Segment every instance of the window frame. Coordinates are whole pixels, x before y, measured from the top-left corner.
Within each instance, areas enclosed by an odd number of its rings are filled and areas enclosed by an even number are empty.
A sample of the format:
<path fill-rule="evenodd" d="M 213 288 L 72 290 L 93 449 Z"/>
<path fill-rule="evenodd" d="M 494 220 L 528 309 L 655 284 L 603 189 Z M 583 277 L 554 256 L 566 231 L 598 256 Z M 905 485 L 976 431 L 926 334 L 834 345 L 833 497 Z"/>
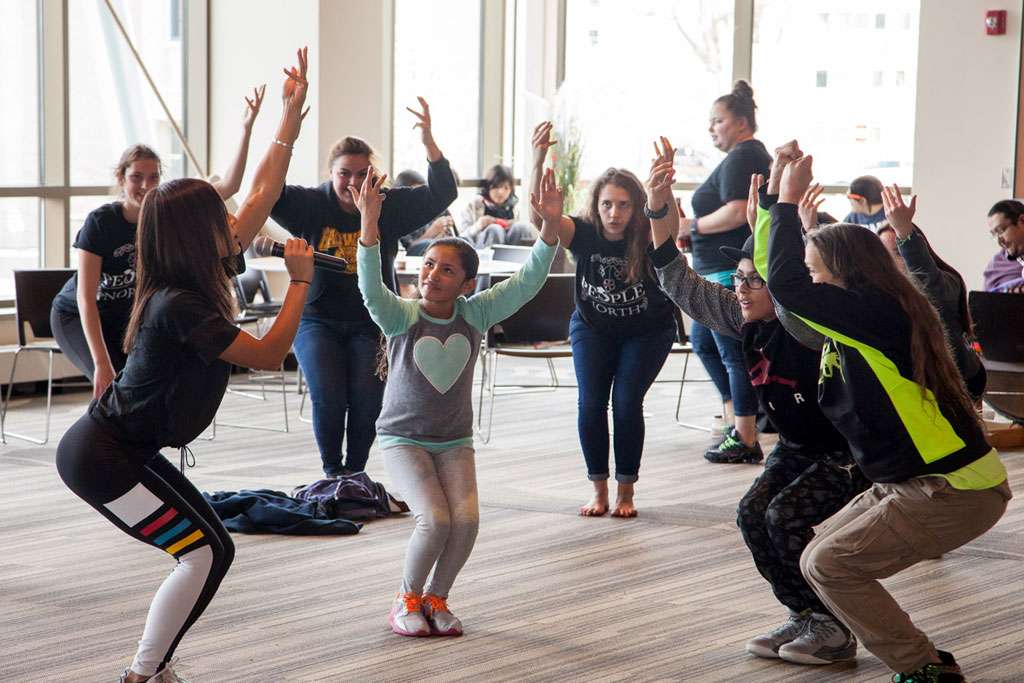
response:
<path fill-rule="evenodd" d="M 39 133 L 39 185 L 0 186 L 0 198 L 37 198 L 40 203 L 38 268 L 71 268 L 71 201 L 74 197 L 110 195 L 111 185 L 74 185 L 70 183 L 69 18 L 69 0 L 35 0 L 37 8 L 37 44 Z M 199 164 L 208 165 L 207 123 L 208 27 L 208 0 L 180 0 L 182 14 L 183 120 L 178 123 L 197 155 Z M 183 168 L 185 176 L 196 171 L 186 153 Z M 0 298 L 0 307 L 13 307 L 14 300 Z"/>

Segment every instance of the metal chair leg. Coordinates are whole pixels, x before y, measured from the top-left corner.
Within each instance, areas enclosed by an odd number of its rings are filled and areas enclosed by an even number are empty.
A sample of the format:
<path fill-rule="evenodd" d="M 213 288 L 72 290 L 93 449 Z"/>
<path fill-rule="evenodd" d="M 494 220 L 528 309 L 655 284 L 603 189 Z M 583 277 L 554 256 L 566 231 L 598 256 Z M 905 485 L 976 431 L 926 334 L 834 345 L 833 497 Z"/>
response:
<path fill-rule="evenodd" d="M 19 348 L 15 353 L 6 393 L 2 409 L 2 417 L 0 417 L 0 441 L 7 444 L 7 437 L 9 437 L 38 445 L 45 445 L 49 439 L 50 420 L 52 408 L 53 362 L 54 351 L 48 349 L 48 371 L 45 428 L 43 439 L 6 431 L 6 415 L 10 402 L 18 359 L 23 349 Z"/>
<path fill-rule="evenodd" d="M 689 359 L 691 354 L 688 353 L 684 355 L 684 362 L 675 412 L 675 420 L 677 424 L 685 428 L 702 431 L 711 432 L 711 429 L 708 427 L 680 421 L 679 417 L 681 406 L 683 392 L 683 388 L 686 382 L 686 377 Z"/>

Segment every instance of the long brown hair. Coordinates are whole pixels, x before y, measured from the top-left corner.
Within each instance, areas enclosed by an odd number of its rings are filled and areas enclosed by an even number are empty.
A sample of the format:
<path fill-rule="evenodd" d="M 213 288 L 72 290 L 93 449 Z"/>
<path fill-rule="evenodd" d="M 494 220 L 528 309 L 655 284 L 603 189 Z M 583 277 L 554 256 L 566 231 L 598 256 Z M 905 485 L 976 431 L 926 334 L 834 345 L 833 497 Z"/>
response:
<path fill-rule="evenodd" d="M 142 144 L 135 144 L 125 149 L 114 168 L 113 174 L 118 186 L 116 191 L 121 193 L 125 180 L 125 175 L 127 170 L 135 161 L 146 160 L 151 160 L 157 162 L 159 174 L 163 174 L 162 162 L 158 154 L 149 146 Z"/>
<path fill-rule="evenodd" d="M 915 279 L 906 275 L 899 270 L 891 255 L 873 232 L 861 226 L 845 223 L 838 223 L 821 227 L 807 234 L 808 241 L 816 247 L 825 266 L 851 290 L 870 286 L 884 292 L 894 298 L 907 316 L 911 329 L 910 349 L 913 371 L 912 380 L 920 386 L 923 394 L 926 388 L 932 392 L 940 406 L 950 409 L 961 418 L 977 419 L 977 415 L 946 342 L 946 335 L 935 333 L 942 325 L 937 312 L 924 294 L 919 290 Z"/>
<path fill-rule="evenodd" d="M 233 242 L 227 220 L 227 214 L 222 200 L 210 184 L 199 179 L 178 179 L 163 183 L 146 194 L 142 204 L 136 235 L 136 290 L 129 323 L 125 334 L 123 347 L 126 353 L 130 352 L 139 330 L 145 309 L 151 297 L 161 289 L 170 288 L 188 290 L 206 298 L 219 313 L 229 320 L 233 317 L 234 307 L 230 281 L 223 264 L 222 250 Z"/>
<path fill-rule="evenodd" d="M 631 171 L 615 168 L 609 168 L 594 181 L 590 189 L 590 198 L 582 216 L 585 220 L 597 226 L 602 237 L 604 236 L 604 228 L 600 218 L 599 205 L 600 194 L 605 185 L 612 184 L 627 191 L 633 206 L 633 212 L 629 223 L 624 232 L 626 243 L 627 277 L 629 282 L 637 282 L 646 274 L 653 277 L 653 271 L 646 253 L 651 240 L 650 233 L 650 221 L 645 215 L 643 209 L 646 203 L 646 193 L 639 179 Z"/>

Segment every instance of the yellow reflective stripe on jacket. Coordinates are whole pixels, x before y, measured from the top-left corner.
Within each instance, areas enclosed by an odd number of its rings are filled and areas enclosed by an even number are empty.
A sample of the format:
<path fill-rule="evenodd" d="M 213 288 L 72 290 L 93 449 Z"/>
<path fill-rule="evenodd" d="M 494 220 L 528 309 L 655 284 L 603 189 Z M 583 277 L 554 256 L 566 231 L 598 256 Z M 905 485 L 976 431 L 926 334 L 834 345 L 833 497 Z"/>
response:
<path fill-rule="evenodd" d="M 894 363 L 877 349 L 819 324 L 801 317 L 804 322 L 823 335 L 858 351 L 865 360 L 889 398 L 916 449 L 925 463 L 932 463 L 965 447 L 965 443 L 939 409 L 933 393 L 925 388 L 923 399 L 920 385 L 903 377 Z"/>

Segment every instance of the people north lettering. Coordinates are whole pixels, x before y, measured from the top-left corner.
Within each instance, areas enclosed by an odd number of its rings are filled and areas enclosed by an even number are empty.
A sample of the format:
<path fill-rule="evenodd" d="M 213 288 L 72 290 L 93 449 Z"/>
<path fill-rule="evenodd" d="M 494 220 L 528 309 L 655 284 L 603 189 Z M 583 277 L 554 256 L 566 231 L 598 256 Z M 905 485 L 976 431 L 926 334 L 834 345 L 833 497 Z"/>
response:
<path fill-rule="evenodd" d="M 585 273 L 580 279 L 580 296 L 596 311 L 604 315 L 623 318 L 641 314 L 648 309 L 649 303 L 645 287 L 643 282 L 625 284 L 625 288 L 619 289 L 623 284 L 625 264 L 625 259 L 614 257 L 606 257 L 595 254 L 590 257 L 597 264 L 593 271 L 603 278 L 600 285 L 594 284 L 588 280 Z"/>

